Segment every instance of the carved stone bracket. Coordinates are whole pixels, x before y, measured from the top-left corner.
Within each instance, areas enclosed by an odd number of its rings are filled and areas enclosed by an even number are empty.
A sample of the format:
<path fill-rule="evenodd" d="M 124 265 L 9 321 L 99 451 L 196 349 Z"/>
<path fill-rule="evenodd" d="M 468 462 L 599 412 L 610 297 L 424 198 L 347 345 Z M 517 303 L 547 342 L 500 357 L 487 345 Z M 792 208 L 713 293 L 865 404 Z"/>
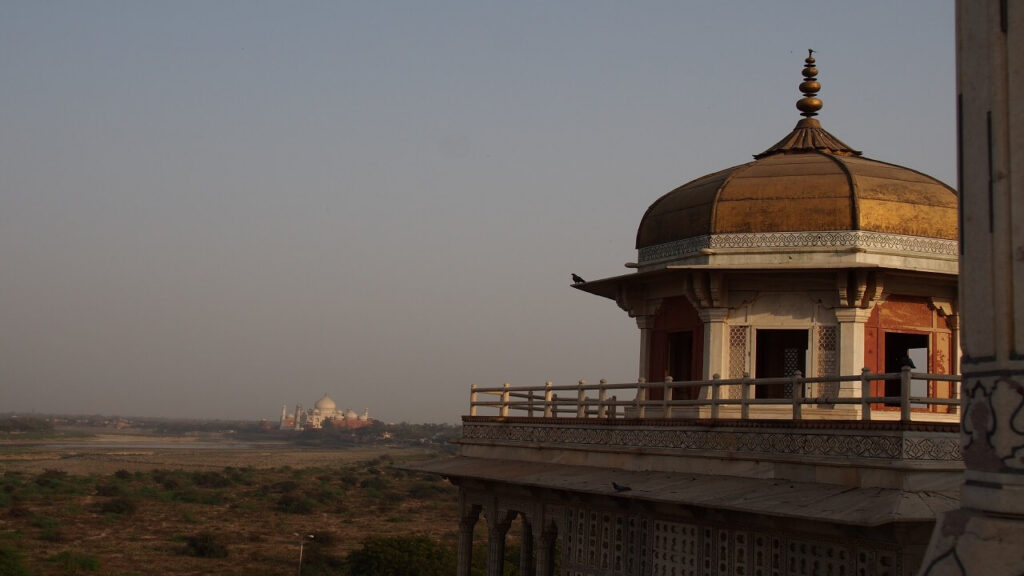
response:
<path fill-rule="evenodd" d="M 841 307 L 855 307 L 871 309 L 877 301 L 881 299 L 884 285 L 884 275 L 878 271 L 862 269 L 837 271 L 835 277 L 836 283 L 837 297 Z"/>
<path fill-rule="evenodd" d="M 720 271 L 708 271 L 694 274 L 692 285 L 696 308 L 714 308 L 721 307 L 725 304 L 726 298 L 726 281 L 725 274 Z"/>
<path fill-rule="evenodd" d="M 928 304 L 930 308 L 939 312 L 940 316 L 947 317 L 956 314 L 952 300 L 945 298 L 933 297 L 929 298 Z"/>

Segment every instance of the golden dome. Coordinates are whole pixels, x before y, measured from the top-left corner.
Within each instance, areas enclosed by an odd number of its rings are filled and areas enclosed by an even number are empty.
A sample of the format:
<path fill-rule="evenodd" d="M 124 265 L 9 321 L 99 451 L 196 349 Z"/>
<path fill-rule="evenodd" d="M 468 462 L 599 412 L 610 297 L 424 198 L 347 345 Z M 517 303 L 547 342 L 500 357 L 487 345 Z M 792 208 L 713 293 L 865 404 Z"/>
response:
<path fill-rule="evenodd" d="M 802 108 L 805 116 L 787 136 L 750 162 L 701 177 L 675 189 L 661 197 L 648 208 L 638 228 L 636 247 L 642 249 L 693 238 L 718 234 L 832 231 L 859 231 L 950 240 L 958 238 L 957 195 L 953 189 L 934 178 L 904 167 L 866 158 L 823 129 L 813 116 L 821 104 L 813 91 L 820 87 L 815 78 L 814 59 L 808 57 L 804 71 Z M 807 99 L 816 100 L 812 107 Z"/>
<path fill-rule="evenodd" d="M 698 236 L 727 233 L 857 230 L 955 240 L 957 236 L 957 197 L 953 190 L 938 180 L 910 169 L 865 158 L 812 151 L 798 154 L 778 154 L 708 175 L 681 186 L 658 199 L 646 212 L 639 226 L 636 245 L 638 249 Z"/>

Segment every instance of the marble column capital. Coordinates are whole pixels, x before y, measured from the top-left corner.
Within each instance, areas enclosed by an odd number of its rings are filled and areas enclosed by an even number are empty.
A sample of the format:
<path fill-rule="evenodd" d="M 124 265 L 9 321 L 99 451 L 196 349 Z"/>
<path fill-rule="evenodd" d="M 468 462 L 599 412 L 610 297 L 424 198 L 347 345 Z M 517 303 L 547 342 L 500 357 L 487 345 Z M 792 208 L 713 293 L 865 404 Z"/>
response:
<path fill-rule="evenodd" d="M 724 307 L 709 307 L 707 308 L 702 308 L 698 309 L 698 314 L 703 323 L 722 323 L 726 321 L 729 313 L 729 309 Z"/>
<path fill-rule="evenodd" d="M 657 316 L 651 315 L 641 315 L 635 317 L 638 328 L 642 330 L 647 329 L 653 329 L 657 320 Z"/>
<path fill-rule="evenodd" d="M 835 308 L 833 311 L 839 323 L 854 323 L 865 324 L 870 317 L 872 310 L 868 308 L 849 307 L 847 308 Z"/>

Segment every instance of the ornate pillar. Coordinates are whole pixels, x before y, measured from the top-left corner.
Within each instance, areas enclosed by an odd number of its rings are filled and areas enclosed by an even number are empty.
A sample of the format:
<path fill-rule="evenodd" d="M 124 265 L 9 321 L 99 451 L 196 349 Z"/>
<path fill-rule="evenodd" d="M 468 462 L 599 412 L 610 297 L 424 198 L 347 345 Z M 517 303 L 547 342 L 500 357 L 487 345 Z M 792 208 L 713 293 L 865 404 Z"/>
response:
<path fill-rule="evenodd" d="M 946 322 L 951 331 L 951 340 L 953 344 L 953 353 L 950 359 L 950 373 L 955 374 L 961 373 L 961 359 L 962 355 L 960 325 L 960 319 L 959 314 L 952 314 L 945 317 Z"/>
<path fill-rule="evenodd" d="M 460 490 L 459 501 L 459 519 L 457 576 L 470 576 L 471 572 L 474 528 L 478 520 L 481 509 L 479 506 L 468 504 Z"/>
<path fill-rule="evenodd" d="M 534 538 L 532 528 L 532 523 L 527 520 L 524 516 L 522 522 L 522 532 L 520 562 L 520 576 L 535 576 L 534 549 Z"/>
<path fill-rule="evenodd" d="M 865 327 L 871 313 L 871 309 L 855 307 L 851 308 L 835 308 L 834 312 L 839 326 L 839 375 L 847 376 L 860 374 L 865 365 Z M 839 392 L 839 397 L 860 397 L 861 386 L 859 382 L 841 382 Z"/>
<path fill-rule="evenodd" d="M 487 576 L 504 576 L 504 568 L 505 540 L 512 521 L 517 513 L 510 511 L 498 511 L 495 506 L 493 513 L 489 510 L 487 515 L 488 533 L 488 550 L 486 572 Z"/>
<path fill-rule="evenodd" d="M 729 371 L 729 352 L 727 328 L 726 322 L 729 310 L 724 307 L 698 309 L 700 318 L 704 325 L 703 360 L 703 379 L 711 379 L 714 374 L 718 374 L 722 377 L 728 377 Z"/>
<path fill-rule="evenodd" d="M 557 529 L 553 526 L 549 526 L 543 530 L 538 539 L 536 550 L 536 576 L 554 576 L 554 561 L 556 553 L 555 547 L 557 544 Z"/>
<path fill-rule="evenodd" d="M 965 466 L 960 509 L 945 514 L 937 524 L 921 570 L 922 575 L 1017 576 L 1024 574 L 1024 351 L 1024 103 L 1024 3 L 1014 0 L 958 0 L 956 6 L 957 28 L 957 66 L 961 220 L 960 303 L 964 357 L 961 364 L 963 377 L 961 437 Z"/>
<path fill-rule="evenodd" d="M 639 360 L 639 378 L 646 379 L 650 379 L 651 333 L 655 324 L 656 316 L 652 315 L 645 315 L 641 316 L 636 316 L 636 322 L 641 334 Z"/>

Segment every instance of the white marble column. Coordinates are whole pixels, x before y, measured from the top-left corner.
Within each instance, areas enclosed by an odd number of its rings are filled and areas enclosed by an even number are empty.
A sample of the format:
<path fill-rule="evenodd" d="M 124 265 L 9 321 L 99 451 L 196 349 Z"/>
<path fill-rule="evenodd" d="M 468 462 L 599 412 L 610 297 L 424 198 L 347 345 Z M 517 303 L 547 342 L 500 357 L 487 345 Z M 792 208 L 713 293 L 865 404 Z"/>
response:
<path fill-rule="evenodd" d="M 836 308 L 834 312 L 839 326 L 839 341 L 838 345 L 839 359 L 839 374 L 843 376 L 858 375 L 865 366 L 865 327 L 871 313 L 871 309 L 863 308 Z M 858 381 L 851 382 L 841 382 L 838 396 L 846 398 L 860 397 L 862 387 Z"/>
<path fill-rule="evenodd" d="M 728 377 L 729 357 L 728 334 L 728 327 L 726 322 L 729 310 L 723 307 L 705 308 L 697 310 L 704 325 L 703 360 L 703 379 L 711 379 L 714 374 L 718 374 L 722 377 Z"/>
<path fill-rule="evenodd" d="M 1017 0 L 958 0 L 956 6 L 958 111 L 961 213 L 960 308 L 963 357 L 961 366 L 963 377 L 961 439 L 966 468 L 959 509 L 945 514 L 937 524 L 920 573 L 929 576 L 1019 576 L 1024 573 L 1024 2 Z"/>
<path fill-rule="evenodd" d="M 636 322 L 641 334 L 640 345 L 639 362 L 638 377 L 642 379 L 648 379 L 650 374 L 650 366 L 652 331 L 656 320 L 656 316 L 650 315 L 644 315 L 635 317 Z"/>

